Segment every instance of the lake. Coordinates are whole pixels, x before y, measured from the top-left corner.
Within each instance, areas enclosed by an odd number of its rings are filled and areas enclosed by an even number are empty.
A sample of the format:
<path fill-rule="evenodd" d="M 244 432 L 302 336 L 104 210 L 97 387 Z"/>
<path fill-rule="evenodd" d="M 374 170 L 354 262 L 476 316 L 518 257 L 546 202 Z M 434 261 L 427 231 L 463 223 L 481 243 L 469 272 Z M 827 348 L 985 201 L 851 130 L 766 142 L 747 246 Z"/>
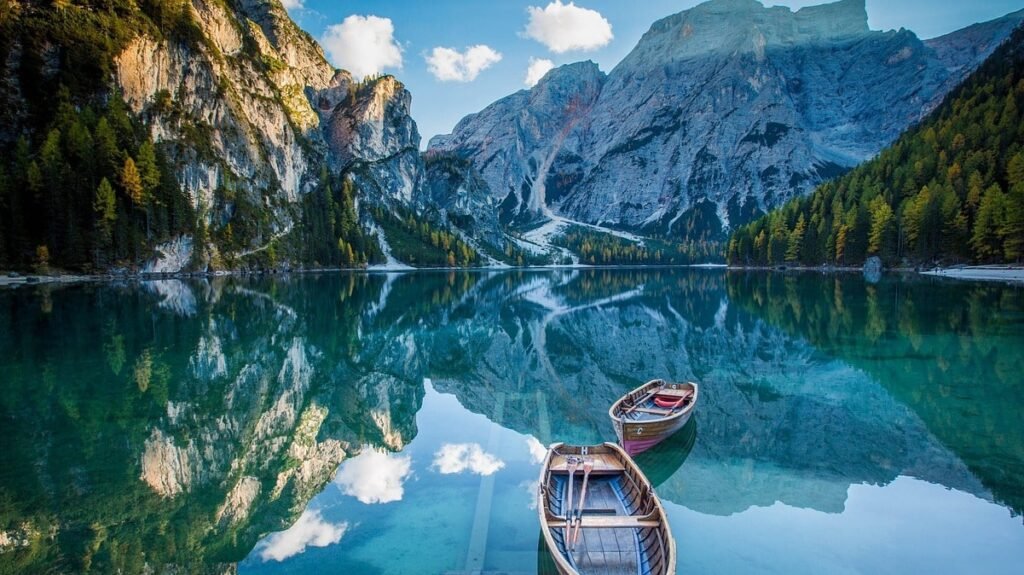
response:
<path fill-rule="evenodd" d="M 892 274 L 873 284 L 856 274 L 738 272 L 712 269 L 597 269 L 484 272 L 363 273 L 27 287 L 0 290 L 0 573 L 128 572 L 355 573 L 366 574 L 535 573 L 549 565 L 541 550 L 534 491 L 546 444 L 615 441 L 606 410 L 617 397 L 651 378 L 696 380 L 703 386 L 695 417 L 679 434 L 636 459 L 664 501 L 678 546 L 679 573 L 1019 573 L 1024 551 L 1024 287 Z"/>

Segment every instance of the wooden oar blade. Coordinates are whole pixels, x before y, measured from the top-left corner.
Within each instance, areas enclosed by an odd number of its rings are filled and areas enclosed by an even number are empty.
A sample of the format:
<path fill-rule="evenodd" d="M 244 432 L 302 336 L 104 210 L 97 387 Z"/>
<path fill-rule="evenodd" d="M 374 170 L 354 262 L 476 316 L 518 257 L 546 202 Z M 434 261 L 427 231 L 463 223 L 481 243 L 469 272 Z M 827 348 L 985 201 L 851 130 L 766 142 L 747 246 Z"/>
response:
<path fill-rule="evenodd" d="M 582 512 L 585 506 L 586 492 L 590 473 L 593 469 L 593 465 L 592 461 L 586 460 L 583 465 L 583 482 L 581 487 L 580 498 L 575 517 L 575 527 L 573 533 L 571 544 L 572 551 L 574 549 L 579 537 L 582 520 Z"/>

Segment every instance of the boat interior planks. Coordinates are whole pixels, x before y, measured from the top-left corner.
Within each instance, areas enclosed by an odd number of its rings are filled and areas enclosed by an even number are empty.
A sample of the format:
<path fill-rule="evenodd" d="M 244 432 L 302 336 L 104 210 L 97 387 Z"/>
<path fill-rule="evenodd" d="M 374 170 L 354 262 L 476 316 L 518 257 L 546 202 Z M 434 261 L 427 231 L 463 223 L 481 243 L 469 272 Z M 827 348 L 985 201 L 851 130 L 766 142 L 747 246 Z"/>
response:
<path fill-rule="evenodd" d="M 607 444 L 585 448 L 555 444 L 546 457 L 538 496 L 543 534 L 561 574 L 658 575 L 674 573 L 674 545 L 663 509 L 650 484 L 626 453 L 618 445 Z M 589 474 L 582 471 L 581 462 L 591 469 Z"/>

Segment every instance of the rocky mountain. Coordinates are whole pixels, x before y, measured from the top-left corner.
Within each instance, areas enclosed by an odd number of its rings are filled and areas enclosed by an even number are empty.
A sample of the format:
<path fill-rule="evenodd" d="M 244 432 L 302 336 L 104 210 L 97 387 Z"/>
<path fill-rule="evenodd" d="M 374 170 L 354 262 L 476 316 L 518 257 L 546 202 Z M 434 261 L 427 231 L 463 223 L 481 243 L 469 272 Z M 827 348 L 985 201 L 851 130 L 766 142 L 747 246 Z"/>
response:
<path fill-rule="evenodd" d="M 720 238 L 723 230 L 744 222 L 875 155 L 908 126 L 922 118 L 1021 21 L 1024 11 L 925 42 L 908 30 L 870 31 L 863 0 L 849 0 L 792 11 L 784 7 L 765 7 L 755 0 L 713 0 L 656 22 L 627 57 L 606 76 L 592 63 L 577 63 L 550 71 L 534 88 L 513 94 L 460 121 L 452 134 L 433 138 L 429 152 L 468 159 L 489 187 L 491 197 L 500 203 L 502 222 L 526 222 L 554 218 L 677 238 Z"/>
<path fill-rule="evenodd" d="M 860 266 L 873 257 L 886 265 L 934 262 L 958 263 L 971 260 L 987 264 L 1019 261 L 1024 254 L 1024 139 L 1019 110 L 1024 104 L 1024 96 L 1018 86 L 1024 79 L 1024 28 L 1019 28 L 926 118 L 905 132 L 891 146 L 842 177 L 818 187 L 812 194 L 792 201 L 764 216 L 733 230 L 726 255 L 731 263 L 742 265 L 775 265 L 786 261 L 808 266 L 830 263 Z M 978 161 L 984 157 L 991 167 Z"/>
<path fill-rule="evenodd" d="M 906 127 L 922 117 L 1020 22 L 1022 12 L 922 43 L 911 31 L 870 32 L 862 0 L 801 9 L 765 8 L 754 0 L 714 0 L 655 23 L 635 48 L 609 75 L 589 61 L 554 69 L 531 90 L 515 93 L 462 120 L 451 135 L 437 137 L 423 157 L 406 87 L 389 75 L 358 80 L 328 64 L 319 45 L 291 21 L 279 0 L 92 0 L 58 4 L 7 0 L 0 16 L 0 269 L 173 271 L 284 267 L 355 267 L 382 263 L 437 266 L 584 261 L 591 263 L 685 263 L 718 251 L 708 240 L 874 155 Z M 603 234 L 610 228 L 663 238 L 646 242 L 629 233 Z"/>
<path fill-rule="evenodd" d="M 58 8 L 45 3 L 14 3 L 0 13 L 4 119 L 0 145 L 11 152 L 0 171 L 15 182 L 9 195 L 0 184 L 0 198 L 10 218 L 0 218 L 0 265 L 51 264 L 66 268 L 102 268 L 151 258 L 148 271 L 176 271 L 186 267 L 260 267 L 284 261 L 292 265 L 331 265 L 382 262 L 388 243 L 366 208 L 373 205 L 413 206 L 422 173 L 418 132 L 409 112 L 411 94 L 390 75 L 356 82 L 347 71 L 333 69 L 314 40 L 294 24 L 279 0 L 149 0 L 142 2 L 79 2 Z M 86 146 L 105 138 L 110 124 L 116 133 L 111 162 L 95 162 L 75 152 L 78 142 Z M 342 241 L 357 248 L 348 263 L 305 249 L 310 242 L 336 251 Z M 156 174 L 135 189 L 125 177 L 122 164 L 126 159 Z M 40 202 L 38 193 L 3 200 L 30 186 L 36 170 L 55 196 Z M 105 222 L 94 215 L 94 197 L 104 177 L 111 188 Z M 341 206 L 325 225 L 310 221 L 309 212 L 322 212 L 327 205 Z M 46 156 L 48 137 L 64 155 Z M 346 179 L 354 185 L 348 199 L 339 193 Z M 18 224 L 40 213 L 39 226 Z M 346 218 L 359 222 L 359 230 L 340 222 Z M 45 247 L 48 259 L 36 256 Z M 63 212 L 58 204 L 75 206 Z"/>

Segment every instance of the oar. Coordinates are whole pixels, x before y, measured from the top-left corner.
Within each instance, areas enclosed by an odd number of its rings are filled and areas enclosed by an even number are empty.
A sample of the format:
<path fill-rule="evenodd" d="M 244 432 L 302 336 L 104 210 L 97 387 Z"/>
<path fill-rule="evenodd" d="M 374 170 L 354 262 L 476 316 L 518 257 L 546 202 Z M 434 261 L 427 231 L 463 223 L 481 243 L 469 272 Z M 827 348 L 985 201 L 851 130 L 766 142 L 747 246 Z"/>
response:
<path fill-rule="evenodd" d="M 670 406 L 667 409 L 674 410 L 682 405 L 690 396 L 689 394 L 682 396 L 679 400 Z"/>
<path fill-rule="evenodd" d="M 567 508 L 564 513 L 567 525 L 565 535 L 566 545 L 568 543 L 571 532 L 572 508 L 573 498 L 572 498 L 574 479 L 574 474 L 577 468 L 578 460 L 575 456 L 568 456 L 568 462 L 569 480 L 568 487 Z"/>
<path fill-rule="evenodd" d="M 624 411 L 622 415 L 627 415 L 645 403 L 649 400 L 660 391 L 661 387 L 659 387 L 654 390 L 650 392 L 640 400 L 632 406 Z"/>
<path fill-rule="evenodd" d="M 572 550 L 574 550 L 577 541 L 579 537 L 582 520 L 582 515 L 585 503 L 586 492 L 590 473 L 593 468 L 593 463 L 586 459 L 583 465 L 583 481 L 580 494 L 580 500 L 576 512 L 575 530 L 572 541 Z"/>

